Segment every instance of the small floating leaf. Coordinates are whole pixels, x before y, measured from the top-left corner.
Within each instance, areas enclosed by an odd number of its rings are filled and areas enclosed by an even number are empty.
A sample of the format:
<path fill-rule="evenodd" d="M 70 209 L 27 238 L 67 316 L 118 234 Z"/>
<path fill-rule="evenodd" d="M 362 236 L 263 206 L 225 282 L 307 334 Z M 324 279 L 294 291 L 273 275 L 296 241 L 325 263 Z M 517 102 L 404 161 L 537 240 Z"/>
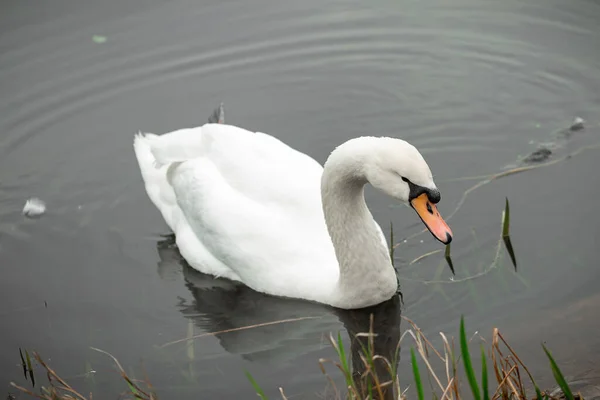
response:
<path fill-rule="evenodd" d="M 98 35 L 94 35 L 92 39 L 95 43 L 101 44 L 106 42 L 107 40 L 108 39 L 104 36 Z"/>
<path fill-rule="evenodd" d="M 455 271 L 454 269 L 452 260 L 450 254 L 450 244 L 448 244 L 446 245 L 445 254 L 445 258 L 447 262 L 449 267 L 454 275 L 455 275 Z"/>
<path fill-rule="evenodd" d="M 540 123 L 536 123 L 535 126 L 537 128 L 541 128 L 541 124 Z"/>

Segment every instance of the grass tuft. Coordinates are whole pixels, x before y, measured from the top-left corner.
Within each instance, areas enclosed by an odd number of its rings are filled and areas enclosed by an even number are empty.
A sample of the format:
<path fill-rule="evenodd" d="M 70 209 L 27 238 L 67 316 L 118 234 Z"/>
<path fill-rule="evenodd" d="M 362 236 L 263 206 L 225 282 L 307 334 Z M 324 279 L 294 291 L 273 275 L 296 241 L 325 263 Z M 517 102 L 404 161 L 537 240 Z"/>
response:
<path fill-rule="evenodd" d="M 431 394 L 426 396 L 438 400 L 460 400 L 470 398 L 488 400 L 584 400 L 580 394 L 574 395 L 549 350 L 542 344 L 543 349 L 550 362 L 552 375 L 562 391 L 561 396 L 541 391 L 525 365 L 504 338 L 497 328 L 493 328 L 491 344 L 487 355 L 482 343 L 481 347 L 481 388 L 477 382 L 475 371 L 468 346 L 471 341 L 467 339 L 464 317 L 460 322 L 459 336 L 460 348 L 457 354 L 453 339 L 440 332 L 443 345 L 437 350 L 416 324 L 406 317 L 401 317 L 411 325 L 401 337 L 393 361 L 375 353 L 374 339 L 377 335 L 373 330 L 373 315 L 368 333 L 356 333 L 353 340 L 362 341 L 360 346 L 351 347 L 351 355 L 346 350 L 341 334 L 329 336 L 330 342 L 340 361 L 319 359 L 319 367 L 334 391 L 335 399 L 363 400 L 386 399 L 407 400 L 407 390 L 402 391 L 397 369 L 399 350 L 403 340 L 411 337 L 410 360 L 412 367 L 411 381 L 415 389 L 415 398 L 422 400 L 426 397 L 424 382 L 429 381 Z M 34 352 L 32 357 L 46 372 L 50 386 L 39 388 L 39 394 L 14 383 L 10 384 L 27 395 L 44 400 L 93 400 L 92 393 L 87 398 L 78 392 L 65 381 Z M 143 387 L 127 375 L 117 359 L 105 351 L 93 349 L 111 357 L 128 389 L 125 399 L 148 400 L 159 400 L 147 378 Z M 326 362 L 332 363 L 344 376 L 346 388 L 340 391 L 324 368 Z M 249 372 L 244 372 L 258 397 L 263 400 L 268 399 L 264 391 Z M 26 368 L 26 378 L 32 370 L 27 360 L 27 352 L 20 351 L 21 361 Z M 461 384 L 458 373 L 461 361 L 467 377 L 466 385 Z M 530 397 L 525 389 L 531 383 L 535 389 L 535 394 Z M 491 365 L 495 382 L 489 381 L 487 365 Z M 282 388 L 278 387 L 280 399 L 287 400 Z M 425 368 L 418 368 L 419 357 Z M 354 364 L 349 363 L 349 354 Z M 529 384 L 524 378 L 529 378 Z"/>
<path fill-rule="evenodd" d="M 41 357 L 38 353 L 34 352 L 33 357 L 42 368 L 46 371 L 46 375 L 50 385 L 47 387 L 42 386 L 38 394 L 11 381 L 11 386 L 26 394 L 38 399 L 49 400 L 94 400 L 91 392 L 87 398 L 77 391 L 58 375 Z M 116 365 L 122 378 L 125 382 L 129 390 L 129 395 L 133 396 L 132 399 L 141 400 L 158 400 L 157 396 L 153 391 L 149 380 L 145 381 L 147 387 L 145 390 L 126 374 L 118 360 L 110 354 L 102 350 L 91 348 L 94 350 L 105 354 L 112 358 Z M 27 365 L 32 378 L 33 374 L 32 364 L 29 358 L 27 350 L 24 357 L 28 360 Z M 125 396 L 124 399 L 129 399 Z M 34 385 L 32 380 L 32 387 Z M 23 359 L 22 353 L 21 358 Z"/>

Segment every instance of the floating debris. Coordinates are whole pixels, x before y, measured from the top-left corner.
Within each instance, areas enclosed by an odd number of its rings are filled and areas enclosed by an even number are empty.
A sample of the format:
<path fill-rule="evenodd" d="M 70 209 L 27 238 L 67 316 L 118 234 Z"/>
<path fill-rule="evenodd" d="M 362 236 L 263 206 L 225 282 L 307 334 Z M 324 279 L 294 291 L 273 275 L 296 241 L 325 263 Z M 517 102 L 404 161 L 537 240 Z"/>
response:
<path fill-rule="evenodd" d="M 551 156 L 552 152 L 550 149 L 544 147 L 540 148 L 539 148 L 533 152 L 523 159 L 523 162 L 528 163 L 536 163 L 545 161 Z"/>
<path fill-rule="evenodd" d="M 527 164 L 534 163 L 539 163 L 547 161 L 552 155 L 554 151 L 564 146 L 564 142 L 570 138 L 574 132 L 584 129 L 585 121 L 580 117 L 575 117 L 572 123 L 567 127 L 558 130 L 554 134 L 556 140 L 554 141 L 539 144 L 537 149 L 521 160 L 522 162 Z M 530 141 L 530 145 L 535 142 Z M 535 127 L 539 127 L 538 123 Z"/>
<path fill-rule="evenodd" d="M 576 131 L 580 130 L 584 128 L 585 121 L 581 118 L 580 117 L 576 117 L 572 123 L 569 129 L 571 131 Z"/>
<path fill-rule="evenodd" d="M 30 218 L 34 218 L 40 216 L 44 214 L 46 210 L 46 204 L 41 199 L 33 197 L 27 200 L 22 211 L 23 215 Z"/>
<path fill-rule="evenodd" d="M 107 37 L 99 35 L 94 35 L 92 38 L 92 39 L 95 43 L 100 44 L 106 43 L 107 39 Z"/>
<path fill-rule="evenodd" d="M 505 209 L 502 215 L 502 237 L 506 248 L 508 252 L 514 267 L 515 271 L 517 270 L 517 264 L 515 254 L 510 238 L 510 210 L 509 201 L 506 197 L 505 205 Z"/>
<path fill-rule="evenodd" d="M 209 117 L 208 120 L 209 123 L 215 123 L 224 124 L 225 122 L 225 113 L 224 104 L 225 103 L 221 102 L 218 108 L 217 107 Z"/>

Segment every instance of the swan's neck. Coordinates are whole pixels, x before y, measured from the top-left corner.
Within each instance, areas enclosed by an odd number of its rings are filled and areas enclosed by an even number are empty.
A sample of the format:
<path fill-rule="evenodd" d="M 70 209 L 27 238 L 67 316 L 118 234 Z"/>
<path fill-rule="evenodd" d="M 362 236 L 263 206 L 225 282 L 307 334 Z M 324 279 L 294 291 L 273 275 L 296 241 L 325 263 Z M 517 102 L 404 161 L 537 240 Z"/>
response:
<path fill-rule="evenodd" d="M 345 143 L 332 152 L 325 165 L 322 177 L 321 188 L 324 214 L 328 230 L 334 247 L 340 270 L 336 296 L 339 303 L 351 308 L 366 307 L 389 299 L 397 291 L 397 281 L 395 272 L 389 257 L 389 252 L 382 242 L 372 216 L 366 204 L 364 196 L 364 187 L 367 182 L 366 170 L 373 147 L 378 145 L 377 138 L 363 137 Z"/>

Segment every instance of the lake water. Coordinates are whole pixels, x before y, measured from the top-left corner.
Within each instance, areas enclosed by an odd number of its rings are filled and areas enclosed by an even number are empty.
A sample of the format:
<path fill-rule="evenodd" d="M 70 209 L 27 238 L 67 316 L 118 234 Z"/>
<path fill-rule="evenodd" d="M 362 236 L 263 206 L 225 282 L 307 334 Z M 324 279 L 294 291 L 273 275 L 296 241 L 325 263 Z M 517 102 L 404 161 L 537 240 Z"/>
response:
<path fill-rule="evenodd" d="M 368 312 L 339 312 L 318 305 L 263 296 L 244 287 L 206 277 L 189 269 L 168 239 L 168 229 L 146 195 L 131 144 L 136 131 L 160 133 L 203 124 L 220 101 L 226 102 L 226 122 L 272 134 L 323 163 L 333 147 L 350 138 L 366 134 L 401 137 L 419 147 L 430 165 L 442 194 L 439 209 L 445 217 L 453 213 L 465 191 L 480 181 L 459 179 L 504 171 L 544 142 L 557 142 L 552 165 L 499 179 L 470 192 L 449 222 L 453 230 L 454 282 L 440 252 L 412 263 L 418 256 L 443 248 L 429 234 L 415 235 L 423 228 L 413 212 L 371 189 L 366 198 L 375 217 L 388 233 L 391 221 L 400 245 L 396 252 L 404 304 L 396 299 L 375 309 L 381 352 L 392 351 L 401 333 L 409 327 L 400 314 L 413 320 L 439 345 L 439 331 L 456 337 L 461 313 L 471 334 L 476 331 L 489 340 L 493 326 L 499 328 L 544 385 L 553 383 L 540 343 L 546 341 L 566 374 L 577 376 L 598 369 L 600 280 L 597 257 L 600 233 L 597 205 L 600 183 L 600 105 L 600 2 L 592 0 L 458 0 L 453 2 L 404 0 L 273 1 L 110 0 L 100 1 L 46 0 L 1 1 L 0 27 L 0 380 L 11 393 L 10 380 L 31 388 L 20 367 L 19 348 L 37 351 L 66 379 L 83 392 L 94 391 L 94 398 L 114 398 L 126 388 L 108 357 L 89 349 L 94 346 L 115 355 L 131 375 L 142 379 L 144 369 L 162 399 L 255 398 L 244 372 L 249 370 L 269 395 L 276 396 L 281 385 L 290 399 L 314 399 L 326 392 L 327 382 L 319 370 L 318 359 L 335 357 L 326 337 L 341 331 L 348 345 L 348 333 L 368 329 Z M 516 274 L 503 247 L 497 268 L 488 269 L 496 253 L 505 198 L 510 199 L 512 241 L 519 265 Z M 20 215 L 25 200 L 35 195 L 47 202 L 48 212 L 34 221 Z M 303 317 L 316 317 L 208 336 L 164 346 L 189 336 Z M 576 116 L 586 120 L 586 128 L 558 141 L 554 132 L 568 126 Z M 399 366 L 401 381 L 410 384 L 409 345 L 403 346 Z M 339 385 L 342 375 L 331 373 Z M 46 381 L 39 368 L 38 381 Z"/>

